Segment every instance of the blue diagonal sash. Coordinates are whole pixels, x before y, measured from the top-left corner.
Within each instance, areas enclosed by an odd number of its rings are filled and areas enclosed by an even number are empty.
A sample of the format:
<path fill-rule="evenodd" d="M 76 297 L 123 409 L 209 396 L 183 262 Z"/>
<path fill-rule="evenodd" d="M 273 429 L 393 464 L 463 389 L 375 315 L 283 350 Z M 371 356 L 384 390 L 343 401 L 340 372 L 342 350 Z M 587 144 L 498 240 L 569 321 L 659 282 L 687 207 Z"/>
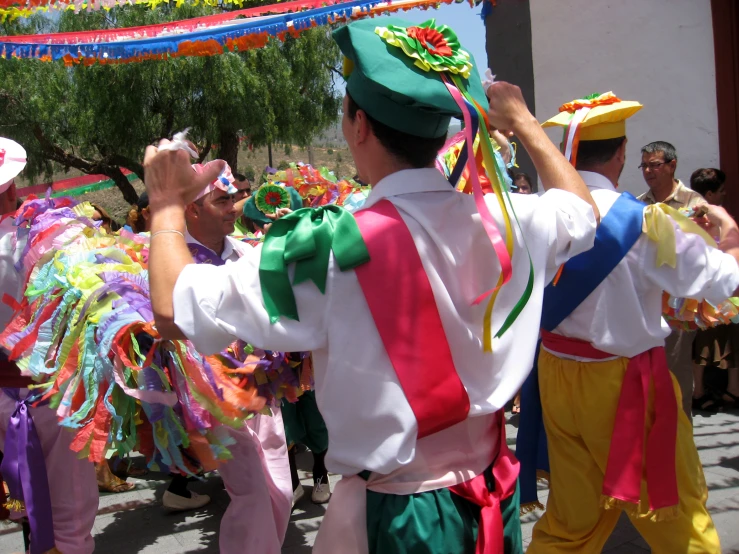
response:
<path fill-rule="evenodd" d="M 602 220 L 597 230 L 594 247 L 590 250 L 572 258 L 565 264 L 560 278 L 556 286 L 551 284 L 545 288 L 541 327 L 551 332 L 582 303 L 606 278 L 625 256 L 641 235 L 644 205 L 628 192 L 624 192 L 614 204 Z"/>

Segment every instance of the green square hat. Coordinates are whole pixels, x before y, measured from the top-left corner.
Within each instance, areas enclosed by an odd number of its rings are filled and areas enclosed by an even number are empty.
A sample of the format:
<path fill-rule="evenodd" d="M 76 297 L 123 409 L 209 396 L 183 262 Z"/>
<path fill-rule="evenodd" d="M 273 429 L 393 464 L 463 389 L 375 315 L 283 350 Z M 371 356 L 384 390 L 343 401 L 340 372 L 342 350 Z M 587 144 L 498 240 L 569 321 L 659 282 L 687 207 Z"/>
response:
<path fill-rule="evenodd" d="M 436 25 L 433 19 L 419 25 L 397 18 L 370 19 L 353 22 L 334 31 L 333 36 L 345 57 L 344 72 L 347 79 L 347 91 L 358 106 L 374 119 L 398 131 L 424 138 L 437 138 L 445 135 L 452 117 L 462 118 L 462 112 L 443 81 L 442 74 L 460 81 L 475 101 L 483 108 L 487 106 L 487 101 L 473 57 L 463 49 L 454 32 L 446 25 Z"/>

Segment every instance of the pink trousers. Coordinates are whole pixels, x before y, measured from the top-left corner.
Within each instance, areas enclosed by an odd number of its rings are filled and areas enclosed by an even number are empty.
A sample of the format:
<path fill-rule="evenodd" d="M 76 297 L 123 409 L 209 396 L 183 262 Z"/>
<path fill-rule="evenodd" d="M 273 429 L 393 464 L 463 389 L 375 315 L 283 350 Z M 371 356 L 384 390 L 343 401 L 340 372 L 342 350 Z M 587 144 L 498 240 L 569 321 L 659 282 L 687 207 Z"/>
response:
<path fill-rule="evenodd" d="M 282 545 L 289 521 L 292 503 L 292 487 L 284 428 L 280 408 L 273 408 L 273 417 L 258 415 L 249 421 L 239 430 L 230 431 L 237 444 L 229 447 L 234 458 L 218 467 L 230 499 L 230 503 L 221 521 L 219 543 L 221 554 L 280 554 Z"/>
<path fill-rule="evenodd" d="M 41 444 L 45 459 L 51 499 L 56 548 L 64 554 L 91 554 L 94 549 L 94 541 L 91 534 L 98 507 L 98 489 L 94 465 L 86 460 L 79 460 L 76 453 L 69 449 L 73 434 L 58 425 L 55 412 L 46 406 L 30 409 Z M 15 409 L 15 402 L 0 390 L 0 444 L 4 447 L 5 435 L 9 420 Z"/>

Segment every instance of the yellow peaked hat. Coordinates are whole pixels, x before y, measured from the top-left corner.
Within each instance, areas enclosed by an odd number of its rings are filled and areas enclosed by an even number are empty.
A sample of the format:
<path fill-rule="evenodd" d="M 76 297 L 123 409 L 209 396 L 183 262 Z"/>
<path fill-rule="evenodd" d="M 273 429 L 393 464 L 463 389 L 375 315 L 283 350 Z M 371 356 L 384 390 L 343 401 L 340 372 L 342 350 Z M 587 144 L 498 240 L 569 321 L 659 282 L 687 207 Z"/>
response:
<path fill-rule="evenodd" d="M 543 128 L 558 126 L 565 128 L 569 126 L 575 113 L 580 109 L 589 108 L 589 110 L 579 123 L 579 140 L 582 141 L 611 139 L 626 136 L 626 120 L 640 110 L 643 106 L 637 101 L 622 101 L 611 92 L 606 93 L 575 100 L 560 107 L 560 112 L 542 124 Z"/>

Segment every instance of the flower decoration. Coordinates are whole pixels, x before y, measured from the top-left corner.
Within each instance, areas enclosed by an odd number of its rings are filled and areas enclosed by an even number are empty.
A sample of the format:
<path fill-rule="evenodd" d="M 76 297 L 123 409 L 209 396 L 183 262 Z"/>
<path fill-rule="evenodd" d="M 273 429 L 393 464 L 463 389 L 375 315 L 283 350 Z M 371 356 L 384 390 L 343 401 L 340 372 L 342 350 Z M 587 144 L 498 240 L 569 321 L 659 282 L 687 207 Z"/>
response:
<path fill-rule="evenodd" d="M 609 105 L 621 102 L 621 99 L 615 96 L 613 92 L 609 92 L 605 93 L 593 93 L 583 98 L 574 100 L 564 104 L 559 108 L 559 112 L 566 112 L 573 113 L 579 109 L 586 108 L 593 108 L 599 106 Z"/>
<path fill-rule="evenodd" d="M 456 34 L 446 25 L 437 26 L 433 18 L 419 25 L 405 28 L 393 25 L 386 27 L 377 27 L 374 32 L 381 37 L 383 41 L 393 46 L 401 48 L 405 54 L 415 60 L 414 65 L 425 71 L 449 72 L 454 74 L 458 74 L 465 78 L 469 78 L 472 67 L 470 55 L 462 49 Z"/>
<path fill-rule="evenodd" d="M 255 205 L 262 213 L 269 214 L 274 214 L 278 209 L 290 207 L 290 197 L 288 192 L 285 188 L 278 185 L 267 184 L 262 186 L 257 192 L 255 196 Z"/>

